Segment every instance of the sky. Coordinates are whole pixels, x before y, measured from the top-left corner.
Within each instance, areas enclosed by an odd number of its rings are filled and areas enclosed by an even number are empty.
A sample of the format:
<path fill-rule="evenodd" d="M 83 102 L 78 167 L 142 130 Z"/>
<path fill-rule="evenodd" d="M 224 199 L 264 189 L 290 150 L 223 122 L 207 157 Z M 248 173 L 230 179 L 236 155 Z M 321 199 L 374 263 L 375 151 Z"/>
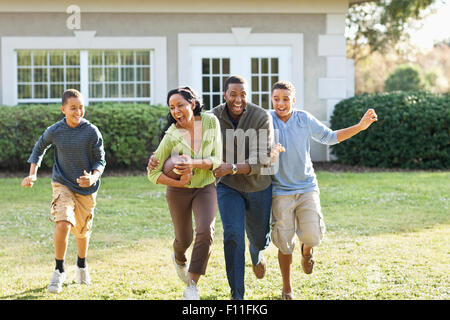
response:
<path fill-rule="evenodd" d="M 410 30 L 410 37 L 412 43 L 419 47 L 423 49 L 430 49 L 436 41 L 447 39 L 450 39 L 450 0 L 436 0 L 436 4 L 432 6 L 437 10 L 419 22 L 419 26 L 418 30 Z"/>

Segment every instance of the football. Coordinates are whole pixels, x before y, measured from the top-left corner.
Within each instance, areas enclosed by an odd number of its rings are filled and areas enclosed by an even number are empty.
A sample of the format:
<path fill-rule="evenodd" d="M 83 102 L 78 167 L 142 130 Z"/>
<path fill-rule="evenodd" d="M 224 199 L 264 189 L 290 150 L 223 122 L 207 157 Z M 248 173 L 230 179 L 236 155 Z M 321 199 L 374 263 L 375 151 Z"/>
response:
<path fill-rule="evenodd" d="M 181 158 L 177 156 L 171 156 L 173 157 L 169 157 L 165 162 L 163 166 L 163 173 L 170 178 L 177 180 L 181 179 L 180 178 L 180 174 L 176 173 L 177 170 L 175 168 L 175 163 L 182 161 L 183 161 L 182 158 Z"/>

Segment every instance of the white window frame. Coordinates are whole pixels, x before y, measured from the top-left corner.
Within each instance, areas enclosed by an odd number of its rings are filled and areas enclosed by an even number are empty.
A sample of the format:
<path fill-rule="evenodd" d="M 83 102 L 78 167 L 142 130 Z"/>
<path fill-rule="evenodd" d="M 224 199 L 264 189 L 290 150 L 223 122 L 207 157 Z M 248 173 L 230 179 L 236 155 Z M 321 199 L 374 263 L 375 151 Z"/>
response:
<path fill-rule="evenodd" d="M 178 77 L 180 86 L 188 85 L 193 83 L 192 77 L 194 73 L 191 49 L 197 46 L 246 46 L 263 47 L 272 46 L 276 47 L 283 46 L 289 46 L 291 49 L 291 79 L 278 79 L 281 80 L 290 80 L 296 88 L 296 107 L 303 109 L 304 101 L 304 47 L 303 34 L 299 33 L 251 33 L 251 28 L 231 28 L 231 33 L 180 33 L 178 36 Z M 193 88 L 199 91 L 200 88 Z M 242 76 L 245 71 L 241 71 Z M 245 80 L 250 81 L 250 79 Z"/>
<path fill-rule="evenodd" d="M 167 88 L 167 42 L 166 37 L 95 37 L 95 31 L 75 31 L 75 37 L 1 37 L 1 44 L 2 93 L 2 104 L 12 106 L 17 104 L 17 50 L 80 50 L 80 65 L 84 63 L 88 64 L 88 60 L 87 50 L 151 50 L 153 53 L 153 64 L 151 67 L 151 82 L 152 104 L 165 104 Z M 81 72 L 80 77 L 80 86 L 82 94 L 88 97 L 88 69 L 86 68 L 85 72 Z M 89 105 L 89 100 L 86 98 L 85 104 Z"/>

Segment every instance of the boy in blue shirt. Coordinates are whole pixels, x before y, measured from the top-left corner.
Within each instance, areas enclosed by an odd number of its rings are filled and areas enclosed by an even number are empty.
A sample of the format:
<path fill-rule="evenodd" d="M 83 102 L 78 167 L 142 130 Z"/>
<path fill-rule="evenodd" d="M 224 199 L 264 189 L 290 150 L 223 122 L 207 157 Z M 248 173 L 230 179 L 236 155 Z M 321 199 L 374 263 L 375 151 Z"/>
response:
<path fill-rule="evenodd" d="M 295 233 L 300 238 L 302 255 L 301 264 L 306 275 L 312 273 L 314 264 L 313 255 L 313 247 L 319 245 L 325 231 L 325 226 L 321 210 L 318 184 L 310 156 L 310 137 L 322 144 L 331 145 L 341 142 L 366 129 L 378 119 L 374 109 L 368 109 L 358 124 L 344 129 L 334 131 L 328 128 L 308 112 L 293 108 L 295 101 L 295 88 L 289 81 L 281 81 L 274 84 L 272 90 L 272 101 L 274 109 L 270 112 L 273 119 L 274 130 L 279 132 L 279 143 L 285 147 L 285 152 L 279 155 L 279 169 L 272 177 L 272 241 L 279 250 L 278 259 L 283 281 L 282 300 L 289 300 L 293 298 L 290 281 L 290 271 L 295 241 Z"/>
<path fill-rule="evenodd" d="M 29 175 L 22 180 L 22 187 L 32 187 L 37 178 L 37 172 L 47 149 L 54 145 L 54 164 L 52 174 L 52 180 L 53 198 L 51 206 L 51 213 L 55 222 L 54 235 L 54 240 L 56 267 L 48 288 L 50 293 L 60 293 L 66 277 L 64 262 L 67 246 L 69 232 L 75 235 L 78 254 L 75 282 L 82 284 L 90 284 L 90 278 L 86 262 L 91 227 L 95 208 L 97 191 L 100 185 L 100 178 L 106 164 L 102 136 L 98 128 L 83 118 L 85 111 L 81 93 L 74 89 L 68 89 L 63 93 L 61 110 L 65 117 L 46 129 L 42 136 L 38 139 L 28 160 L 30 167 Z"/>

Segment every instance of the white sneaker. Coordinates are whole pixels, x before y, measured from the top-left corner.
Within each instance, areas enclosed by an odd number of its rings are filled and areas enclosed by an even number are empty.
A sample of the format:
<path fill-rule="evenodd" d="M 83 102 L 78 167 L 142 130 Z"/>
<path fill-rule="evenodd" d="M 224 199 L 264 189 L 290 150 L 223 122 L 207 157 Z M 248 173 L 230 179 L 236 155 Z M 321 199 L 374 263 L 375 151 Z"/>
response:
<path fill-rule="evenodd" d="M 191 282 L 186 288 L 183 295 L 182 300 L 199 300 L 198 290 L 194 281 L 192 279 Z"/>
<path fill-rule="evenodd" d="M 60 293 L 62 290 L 62 285 L 64 282 L 66 278 L 66 274 L 65 272 L 61 273 L 59 270 L 55 270 L 51 279 L 48 287 L 48 291 L 51 293 Z"/>
<path fill-rule="evenodd" d="M 75 282 L 79 284 L 91 285 L 91 279 L 89 273 L 88 267 L 87 264 L 85 268 L 78 268 L 80 267 L 76 266 L 76 273 Z"/>
<path fill-rule="evenodd" d="M 176 270 L 178 276 L 187 286 L 189 283 L 189 281 L 188 266 L 186 262 L 184 265 L 180 265 L 176 262 L 175 257 L 173 252 L 172 255 L 172 260 Z"/>

